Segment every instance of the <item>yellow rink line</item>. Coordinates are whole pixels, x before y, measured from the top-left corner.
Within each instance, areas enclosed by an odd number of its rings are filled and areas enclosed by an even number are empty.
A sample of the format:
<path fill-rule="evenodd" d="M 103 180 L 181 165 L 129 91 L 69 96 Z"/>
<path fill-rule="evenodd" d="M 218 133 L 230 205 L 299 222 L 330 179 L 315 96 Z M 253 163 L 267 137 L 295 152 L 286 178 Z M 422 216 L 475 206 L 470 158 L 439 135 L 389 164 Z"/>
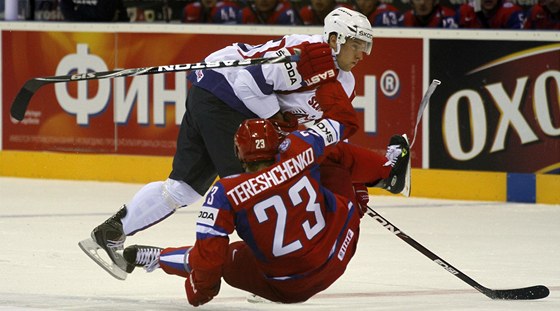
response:
<path fill-rule="evenodd" d="M 49 152 L 1 151 L 0 156 L 0 176 L 6 176 L 53 179 L 88 180 L 139 183 L 145 183 L 158 180 L 164 180 L 171 171 L 172 157 L 119 155 L 103 154 L 84 154 Z"/>

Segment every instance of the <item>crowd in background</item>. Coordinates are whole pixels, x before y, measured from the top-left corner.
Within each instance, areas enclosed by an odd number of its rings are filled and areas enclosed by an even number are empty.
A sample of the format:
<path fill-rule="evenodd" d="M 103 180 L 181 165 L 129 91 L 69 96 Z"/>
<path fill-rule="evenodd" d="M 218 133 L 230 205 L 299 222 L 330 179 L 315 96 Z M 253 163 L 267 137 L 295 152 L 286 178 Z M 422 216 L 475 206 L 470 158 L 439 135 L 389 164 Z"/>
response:
<path fill-rule="evenodd" d="M 231 0 L 199 0 L 185 6 L 181 22 L 188 23 L 221 23 L 287 25 L 322 25 L 324 17 L 335 8 L 343 6 L 356 10 L 366 15 L 373 26 L 378 27 L 418 27 L 441 28 L 481 28 L 504 29 L 560 29 L 560 0 L 542 0 L 527 9 L 507 0 L 483 0 L 470 3 L 464 3 L 456 6 L 446 5 L 437 0 L 412 0 L 402 9 L 379 0 L 352 0 L 343 2 L 338 0 L 312 0 L 296 3 L 286 0 L 255 0 L 241 4 Z"/>
<path fill-rule="evenodd" d="M 535 0 L 531 1 L 521 0 L 24 0 L 33 2 L 34 12 L 56 12 L 45 18 L 31 18 L 37 20 L 100 21 L 130 21 L 134 22 L 153 21 L 192 23 L 229 24 L 305 25 L 313 25 L 322 26 L 324 17 L 336 7 L 347 7 L 358 11 L 366 15 L 374 27 L 416 27 L 439 28 L 479 28 L 502 29 L 560 29 L 560 0 Z"/>

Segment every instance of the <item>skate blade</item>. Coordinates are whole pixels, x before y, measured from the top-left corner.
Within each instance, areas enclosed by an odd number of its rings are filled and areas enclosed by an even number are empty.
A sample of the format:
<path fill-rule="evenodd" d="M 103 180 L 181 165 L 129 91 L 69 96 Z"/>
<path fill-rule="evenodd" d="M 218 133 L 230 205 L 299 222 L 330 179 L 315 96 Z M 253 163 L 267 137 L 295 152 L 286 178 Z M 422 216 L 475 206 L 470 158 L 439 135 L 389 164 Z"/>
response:
<path fill-rule="evenodd" d="M 127 276 L 127 272 L 116 264 L 111 261 L 110 262 L 104 259 L 99 255 L 98 250 L 102 248 L 90 238 L 78 242 L 78 244 L 83 251 L 87 255 L 94 261 L 102 268 L 110 274 L 117 279 L 121 280 L 125 280 Z"/>

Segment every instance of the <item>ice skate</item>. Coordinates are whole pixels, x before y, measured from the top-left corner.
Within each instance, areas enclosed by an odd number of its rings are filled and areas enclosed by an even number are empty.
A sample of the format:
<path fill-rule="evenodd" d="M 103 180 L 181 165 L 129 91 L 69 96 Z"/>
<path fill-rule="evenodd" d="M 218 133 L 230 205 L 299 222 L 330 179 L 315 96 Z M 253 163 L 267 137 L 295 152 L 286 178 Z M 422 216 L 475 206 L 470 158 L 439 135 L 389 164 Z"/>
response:
<path fill-rule="evenodd" d="M 117 213 L 95 228 L 91 234 L 91 239 L 86 239 L 78 243 L 81 249 L 93 260 L 100 266 L 116 278 L 122 280 L 126 279 L 127 272 L 131 272 L 133 268 L 129 268 L 122 255 L 117 252 L 124 248 L 124 242 L 126 237 L 123 231 L 121 219 L 126 215 L 126 207 L 122 207 Z M 102 249 L 108 254 L 108 260 L 98 253 L 98 249 Z"/>
<path fill-rule="evenodd" d="M 162 248 L 150 246 L 138 245 L 133 245 L 128 247 L 124 250 L 123 255 L 129 267 L 129 273 L 136 267 L 143 267 L 147 272 L 151 272 L 160 267 L 159 263 L 159 259 L 162 249 Z"/>
<path fill-rule="evenodd" d="M 407 197 L 410 197 L 411 187 L 411 168 L 409 148 L 409 143 L 406 134 L 401 135 L 395 135 L 391 137 L 389 144 L 387 148 L 386 157 L 388 161 L 383 165 L 387 166 L 391 166 L 392 168 L 388 178 L 382 180 L 381 187 L 396 195 L 400 193 Z"/>

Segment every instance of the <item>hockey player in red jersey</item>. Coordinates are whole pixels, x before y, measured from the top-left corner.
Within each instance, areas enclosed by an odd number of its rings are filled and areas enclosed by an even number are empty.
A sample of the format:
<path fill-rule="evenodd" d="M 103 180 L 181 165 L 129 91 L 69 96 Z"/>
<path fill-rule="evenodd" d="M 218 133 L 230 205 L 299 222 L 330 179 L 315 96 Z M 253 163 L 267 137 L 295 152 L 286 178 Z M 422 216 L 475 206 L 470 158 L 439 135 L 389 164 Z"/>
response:
<path fill-rule="evenodd" d="M 235 136 L 236 153 L 247 173 L 220 179 L 209 192 L 200 211 L 197 222 L 197 240 L 193 247 L 164 248 L 135 245 L 125 248 L 124 257 L 131 266 L 144 266 L 149 272 L 160 267 L 167 273 L 184 277 L 188 302 L 194 306 L 205 304 L 218 294 L 222 278 L 230 285 L 275 302 L 288 303 L 302 302 L 327 288 L 343 274 L 356 249 L 361 215 L 356 203 L 351 185 L 353 181 L 366 183 L 379 179 L 379 157 L 370 150 L 339 142 L 345 135 L 345 125 L 330 119 L 324 119 L 303 131 L 295 131 L 281 141 L 272 122 L 262 119 L 251 119 L 243 122 Z M 328 154 L 344 169 L 326 186 L 319 167 Z M 229 237 L 235 230 L 243 241 L 229 244 Z M 336 193 L 330 190 L 338 186 Z"/>
<path fill-rule="evenodd" d="M 345 7 L 350 8 L 350 6 L 344 3 L 339 3 L 335 0 L 310 0 L 308 5 L 303 6 L 299 11 L 299 17 L 301 18 L 303 25 L 323 25 L 325 17 L 334 9 L 340 7 Z"/>
<path fill-rule="evenodd" d="M 479 28 L 502 29 L 522 29 L 525 16 L 522 8 L 519 6 L 507 0 L 482 0 L 480 3 L 480 10 L 478 11 L 474 8 L 472 3 L 466 3 L 460 6 L 458 10 L 457 19 L 460 28 Z"/>
<path fill-rule="evenodd" d="M 238 22 L 240 11 L 239 6 L 234 2 L 227 0 L 223 1 L 213 0 L 202 0 L 189 3 L 184 7 L 182 19 L 182 23 L 202 23 L 225 24 L 234 24 Z"/>
<path fill-rule="evenodd" d="M 524 25 L 524 29 L 543 30 L 555 30 L 553 29 L 560 30 L 560 0 L 543 0 L 533 6 L 528 10 L 526 19 Z"/>
<path fill-rule="evenodd" d="M 455 18 L 455 11 L 448 7 L 441 5 L 438 0 L 411 0 L 412 9 L 404 13 L 404 17 L 402 25 L 406 27 L 416 27 L 439 28 L 458 28 Z"/>
<path fill-rule="evenodd" d="M 381 0 L 356 0 L 355 3 L 356 9 L 363 14 L 367 16 L 372 26 L 383 27 L 391 27 L 400 26 L 402 23 L 402 13 L 394 6 L 390 4 L 381 2 Z"/>
<path fill-rule="evenodd" d="M 257 24 L 280 25 L 296 25 L 297 22 L 295 12 L 290 3 L 286 0 L 255 0 L 254 3 L 249 3 L 246 7 L 242 9 L 240 14 L 239 23 L 244 24 Z"/>

